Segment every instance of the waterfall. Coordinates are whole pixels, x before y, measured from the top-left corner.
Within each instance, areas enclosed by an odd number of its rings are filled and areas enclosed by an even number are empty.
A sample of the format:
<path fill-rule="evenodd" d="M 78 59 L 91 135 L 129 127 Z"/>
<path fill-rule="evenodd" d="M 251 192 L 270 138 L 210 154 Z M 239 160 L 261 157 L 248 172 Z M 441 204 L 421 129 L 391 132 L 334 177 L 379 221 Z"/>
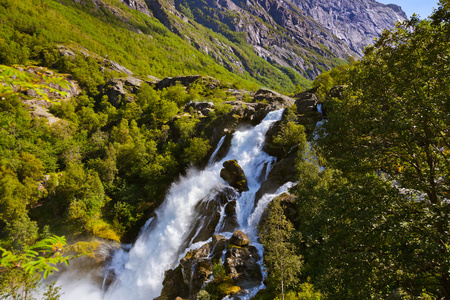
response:
<path fill-rule="evenodd" d="M 217 162 L 212 158 L 204 170 L 189 169 L 187 173 L 171 186 L 162 205 L 155 211 L 156 217 L 146 223 L 135 243 L 128 252 L 121 250 L 116 252 L 110 267 L 116 273 L 116 278 L 104 295 L 103 299 L 111 300 L 134 299 L 152 299 L 160 295 L 165 271 L 176 266 L 193 241 L 192 236 L 188 236 L 198 216 L 195 209 L 202 199 L 207 199 L 215 191 L 226 188 L 227 184 L 220 176 L 223 162 L 232 159 L 236 159 L 247 177 L 249 191 L 241 193 L 237 200 L 236 213 L 240 229 L 249 235 L 253 244 L 256 244 L 256 226 L 265 207 L 275 195 L 265 195 L 255 210 L 254 204 L 255 196 L 261 184 L 261 174 L 267 174 L 276 159 L 270 156 L 262 150 L 266 133 L 272 124 L 281 118 L 283 110 L 277 110 L 269 113 L 261 123 L 254 127 L 246 127 L 236 131 L 232 139 L 230 150 L 224 158 Z M 76 299 L 63 287 L 63 299 Z M 286 190 L 289 185 L 285 185 L 279 192 Z M 96 296 L 87 299 L 101 299 Z M 222 146 L 223 138 L 217 147 Z M 262 245 L 258 249 L 262 254 Z"/>

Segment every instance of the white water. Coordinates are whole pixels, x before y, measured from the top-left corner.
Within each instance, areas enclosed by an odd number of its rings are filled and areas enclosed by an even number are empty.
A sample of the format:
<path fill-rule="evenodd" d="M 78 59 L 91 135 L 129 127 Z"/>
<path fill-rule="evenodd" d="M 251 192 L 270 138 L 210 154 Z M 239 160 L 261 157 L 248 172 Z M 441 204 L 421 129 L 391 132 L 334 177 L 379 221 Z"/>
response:
<path fill-rule="evenodd" d="M 156 212 L 156 218 L 147 223 L 128 255 L 123 251 L 118 251 L 112 261 L 111 268 L 117 274 L 117 278 L 109 288 L 106 294 L 102 295 L 100 286 L 97 290 L 92 290 L 92 284 L 86 284 L 87 290 L 83 290 L 81 283 L 76 289 L 72 289 L 63 281 L 57 281 L 63 283 L 63 299 L 105 299 L 109 300 L 136 299 L 152 299 L 160 295 L 165 270 L 175 267 L 178 263 L 179 259 L 191 245 L 185 245 L 185 240 L 195 216 L 195 206 L 214 189 L 221 188 L 227 184 L 219 176 L 224 160 L 236 159 L 244 171 L 248 181 L 249 191 L 243 192 L 237 201 L 236 211 L 240 229 L 248 234 L 252 242 L 262 255 L 262 247 L 256 243 L 256 226 L 265 207 L 276 195 L 265 195 L 258 204 L 258 208 L 254 207 L 255 194 L 260 187 L 260 178 L 263 171 L 267 174 L 276 159 L 262 151 L 266 132 L 274 122 L 280 119 L 282 115 L 282 110 L 269 113 L 263 121 L 255 127 L 241 129 L 234 134 L 229 152 L 221 161 L 209 164 L 203 171 L 192 169 L 188 171 L 187 175 L 172 185 L 163 204 Z M 287 189 L 287 184 L 275 194 L 280 193 Z"/>

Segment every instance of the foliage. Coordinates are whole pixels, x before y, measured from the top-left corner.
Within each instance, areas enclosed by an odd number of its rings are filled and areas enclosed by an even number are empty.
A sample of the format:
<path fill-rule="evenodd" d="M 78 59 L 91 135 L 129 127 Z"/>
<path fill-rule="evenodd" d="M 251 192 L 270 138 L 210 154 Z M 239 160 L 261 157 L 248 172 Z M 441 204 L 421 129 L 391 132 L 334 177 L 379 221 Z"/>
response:
<path fill-rule="evenodd" d="M 205 290 L 200 290 L 198 294 L 197 295 L 196 299 L 199 300 L 210 300 L 211 298 L 211 297 L 207 291 Z"/>
<path fill-rule="evenodd" d="M 260 234 L 262 243 L 265 249 L 264 258 L 264 264 L 268 269 L 268 278 L 275 286 L 277 290 L 281 292 L 282 299 L 285 299 L 285 291 L 290 288 L 294 287 L 298 282 L 298 277 L 302 263 L 301 257 L 297 255 L 293 245 L 289 240 L 294 229 L 292 224 L 285 216 L 280 201 L 274 198 L 269 207 L 270 211 L 268 219 L 264 225 Z"/>
<path fill-rule="evenodd" d="M 274 145 L 282 149 L 285 156 L 289 155 L 290 152 L 295 149 L 299 150 L 304 148 L 306 144 L 306 140 L 305 129 L 303 125 L 297 124 L 293 121 L 289 121 L 285 123 L 280 132 L 273 140 Z"/>
<path fill-rule="evenodd" d="M 37 242 L 33 245 L 27 246 L 21 251 L 11 251 L 1 248 L 2 254 L 0 261 L 0 284 L 2 288 L 0 294 L 3 297 L 12 297 L 15 299 L 28 299 L 33 296 L 33 291 L 38 287 L 41 277 L 40 273 L 43 273 L 43 278 L 47 278 L 48 275 L 58 270 L 55 264 L 63 263 L 67 264 L 71 257 L 63 255 L 66 242 L 64 237 L 53 236 Z M 55 299 L 59 290 L 52 285 L 45 292 L 46 299 Z"/>
<path fill-rule="evenodd" d="M 348 83 L 349 74 L 352 69 L 358 64 L 353 58 L 349 58 L 348 64 L 341 65 L 330 70 L 322 73 L 317 76 L 312 83 L 312 87 L 316 90 L 316 94 L 323 102 L 326 98 L 328 91 L 334 86 L 340 85 L 344 85 Z"/>
<path fill-rule="evenodd" d="M 298 206 L 296 228 L 302 235 L 297 242 L 305 261 L 304 276 L 310 276 L 314 286 L 330 299 L 355 299 L 395 297 L 421 299 L 449 297 L 448 247 L 449 213 L 448 197 L 449 193 L 448 126 L 450 122 L 448 100 L 449 91 L 448 60 L 450 47 L 448 38 L 447 1 L 441 1 L 438 9 L 430 19 L 420 21 L 414 17 L 398 26 L 394 31 L 385 31 L 374 46 L 367 48 L 364 58 L 351 68 L 347 80 L 348 87 L 341 99 L 327 99 L 325 106 L 328 120 L 324 125 L 325 130 L 317 142 L 324 167 L 323 171 L 307 162 L 299 162 L 298 167 L 302 176 L 295 190 Z"/>
<path fill-rule="evenodd" d="M 69 84 L 63 77 L 49 77 L 43 72 L 37 74 L 25 72 L 21 70 L 3 65 L 0 65 L 0 89 L 0 96 L 3 97 L 8 96 L 17 92 L 23 92 L 32 89 L 45 100 L 49 101 L 49 93 L 56 93 L 62 96 L 65 96 L 69 93 L 54 88 L 55 85 L 67 89 L 69 88 Z"/>
<path fill-rule="evenodd" d="M 294 84 L 307 84 L 307 81 L 295 72 L 288 77 L 254 53 L 247 44 L 246 57 L 251 63 L 250 70 L 253 74 L 253 78 L 248 72 L 231 73 L 209 56 L 199 51 L 189 42 L 171 32 L 155 18 L 151 18 L 137 10 L 133 10 L 118 2 L 114 2 L 115 13 L 111 13 L 110 3 L 102 3 L 94 6 L 91 1 L 75 2 L 67 0 L 56 1 L 52 0 L 26 0 L 18 2 L 10 0 L 3 0 L 0 6 L 0 16 L 3 21 L 0 37 L 0 63 L 8 65 L 19 64 L 35 64 L 58 68 L 61 72 L 69 72 L 91 93 L 96 94 L 95 86 L 103 82 L 103 75 L 112 76 L 114 74 L 103 74 L 95 65 L 95 61 L 109 65 L 105 58 L 113 60 L 140 75 L 150 74 L 157 77 L 197 74 L 213 76 L 227 82 L 238 82 L 248 88 L 255 89 L 259 85 L 265 85 L 281 90 L 287 91 L 293 87 L 290 77 L 294 80 Z M 242 51 L 239 46 L 227 41 L 224 37 L 198 25 L 194 28 L 186 23 L 190 30 L 203 33 L 208 43 L 215 39 L 232 46 L 238 53 Z M 68 46 L 76 55 L 75 59 L 69 55 L 61 57 L 57 45 Z M 183 11 L 189 14 L 188 6 L 184 5 Z M 228 61 L 228 57 L 222 56 Z M 280 80 L 280 76 L 285 80 Z"/>
<path fill-rule="evenodd" d="M 240 287 L 235 285 L 233 279 L 226 275 L 226 272 L 222 260 L 220 260 L 213 265 L 212 274 L 213 272 L 213 280 L 206 285 L 204 289 L 199 292 L 196 299 L 212 299 L 210 300 L 222 299 L 227 296 L 234 294 L 240 291 Z"/>

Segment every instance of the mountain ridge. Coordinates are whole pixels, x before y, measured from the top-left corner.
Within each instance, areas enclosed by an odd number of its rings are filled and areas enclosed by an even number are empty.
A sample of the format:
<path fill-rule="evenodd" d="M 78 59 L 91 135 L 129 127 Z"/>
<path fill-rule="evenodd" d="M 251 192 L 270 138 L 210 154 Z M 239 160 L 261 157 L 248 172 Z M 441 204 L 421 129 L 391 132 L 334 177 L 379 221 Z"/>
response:
<path fill-rule="evenodd" d="M 399 6 L 393 4 L 385 5 L 372 0 L 330 2 L 326 0 L 290 1 L 268 0 L 208 0 L 202 1 L 178 0 L 122 0 L 120 1 L 131 8 L 141 9 L 145 4 L 155 17 L 170 30 L 195 45 L 197 49 L 213 57 L 230 71 L 237 72 L 248 71 L 253 77 L 257 71 L 247 63 L 248 59 L 239 48 L 250 47 L 254 53 L 279 69 L 288 68 L 310 80 L 322 72 L 342 63 L 350 57 L 360 58 L 363 54 L 363 48 L 368 45 L 386 29 L 392 28 L 396 22 L 406 19 L 406 15 Z M 187 29 L 189 25 L 205 27 L 222 35 L 235 44 L 229 43 L 223 48 L 214 47 L 214 41 L 208 42 L 208 34 L 198 37 L 195 31 Z"/>

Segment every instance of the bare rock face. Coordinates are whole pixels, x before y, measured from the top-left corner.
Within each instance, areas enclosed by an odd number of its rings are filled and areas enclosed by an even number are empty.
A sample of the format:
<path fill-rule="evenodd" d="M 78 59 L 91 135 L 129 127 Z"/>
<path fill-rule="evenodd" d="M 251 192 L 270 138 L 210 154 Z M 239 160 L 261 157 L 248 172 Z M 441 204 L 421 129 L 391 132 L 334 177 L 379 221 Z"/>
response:
<path fill-rule="evenodd" d="M 220 173 L 220 177 L 224 179 L 226 181 L 239 192 L 247 191 L 249 190 L 247 180 L 245 176 L 244 172 L 237 162 L 236 160 L 228 160 L 230 161 L 225 161 L 223 164 L 223 168 Z"/>
<path fill-rule="evenodd" d="M 374 38 L 379 37 L 383 30 L 393 28 L 394 24 L 407 18 L 406 15 L 399 6 L 391 4 L 385 5 L 373 0 L 343 0 L 339 1 L 321 0 L 293 0 L 292 3 L 296 5 L 324 27 L 335 35 L 343 42 L 354 52 L 361 56 L 363 55 L 363 48 L 373 42 Z"/>
<path fill-rule="evenodd" d="M 152 17 L 152 15 L 147 6 L 143 0 L 120 0 L 121 2 L 131 8 L 139 11 L 151 17 Z"/>
<path fill-rule="evenodd" d="M 207 0 L 203 1 L 191 0 L 180 1 L 166 0 L 155 0 L 146 2 L 153 15 L 171 31 L 190 41 L 201 51 L 209 55 L 228 69 L 237 72 L 254 72 L 238 49 L 223 41 L 203 39 L 191 32 L 194 27 L 190 27 L 194 21 L 232 40 L 239 36 L 240 41 L 244 40 L 258 56 L 275 66 L 294 70 L 307 78 L 312 79 L 326 69 L 335 65 L 335 59 L 346 59 L 350 56 L 361 57 L 363 48 L 373 42 L 373 38 L 378 37 L 384 29 L 392 28 L 394 23 L 406 18 L 405 13 L 396 5 L 384 5 L 372 0 L 344 0 L 340 1 L 320 0 L 295 0 L 291 1 L 269 0 Z M 129 3 L 133 0 L 121 0 Z"/>

